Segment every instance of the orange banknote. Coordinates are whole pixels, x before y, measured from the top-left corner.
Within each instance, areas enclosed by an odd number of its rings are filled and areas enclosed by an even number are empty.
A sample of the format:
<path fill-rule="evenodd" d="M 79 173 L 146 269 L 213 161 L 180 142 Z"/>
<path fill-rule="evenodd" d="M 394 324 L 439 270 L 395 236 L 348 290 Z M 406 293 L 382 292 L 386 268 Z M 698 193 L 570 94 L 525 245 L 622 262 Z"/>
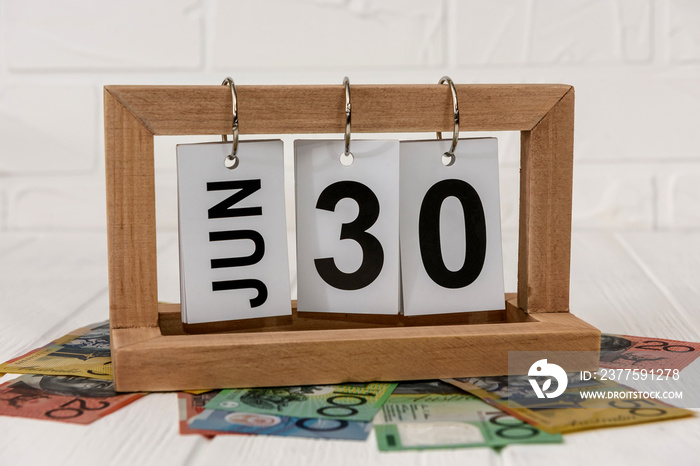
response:
<path fill-rule="evenodd" d="M 694 361 L 700 354 L 700 343 L 687 342 L 667 339 L 621 335 L 601 334 L 600 367 L 614 369 L 681 370 Z"/>
<path fill-rule="evenodd" d="M 27 374 L 0 385 L 0 415 L 39 419 L 81 424 L 89 424 L 125 406 L 143 396 L 143 393 L 133 393 L 119 394 L 114 391 L 114 386 L 112 381 L 66 376 L 33 375 Z"/>

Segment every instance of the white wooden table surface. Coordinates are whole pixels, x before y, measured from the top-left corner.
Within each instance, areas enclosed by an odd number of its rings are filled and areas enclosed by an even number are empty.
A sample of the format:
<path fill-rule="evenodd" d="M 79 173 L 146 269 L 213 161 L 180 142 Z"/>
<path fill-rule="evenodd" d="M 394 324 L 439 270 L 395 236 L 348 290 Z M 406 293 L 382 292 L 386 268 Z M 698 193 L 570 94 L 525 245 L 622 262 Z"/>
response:
<path fill-rule="evenodd" d="M 211 441 L 198 436 L 179 436 L 178 431 L 176 394 L 152 394 L 89 426 L 81 426 L 0 416 L 0 465 L 153 465 L 209 465 L 216 464 L 275 465 L 360 464 L 408 466 L 445 464 L 534 465 L 559 464 L 576 465 L 605 464 L 698 464 L 700 460 L 700 417 L 675 421 L 567 434 L 562 445 L 507 446 L 500 454 L 488 449 L 462 449 L 419 452 L 379 453 L 373 433 L 366 442 L 333 441 L 259 436 L 220 436 Z M 622 233 L 578 232 L 572 238 L 571 308 L 574 313 L 605 332 L 693 341 L 700 341 L 700 233 Z M 105 234 L 93 233 L 4 233 L 0 235 L 0 361 L 8 360 L 83 325 L 108 318 L 108 296 Z M 159 237 L 159 286 L 160 300 L 177 300 L 177 243 L 173 234 Z M 516 237 L 503 235 L 507 290 L 515 290 L 515 267 Z M 15 376 L 4 376 L 3 382 Z"/>

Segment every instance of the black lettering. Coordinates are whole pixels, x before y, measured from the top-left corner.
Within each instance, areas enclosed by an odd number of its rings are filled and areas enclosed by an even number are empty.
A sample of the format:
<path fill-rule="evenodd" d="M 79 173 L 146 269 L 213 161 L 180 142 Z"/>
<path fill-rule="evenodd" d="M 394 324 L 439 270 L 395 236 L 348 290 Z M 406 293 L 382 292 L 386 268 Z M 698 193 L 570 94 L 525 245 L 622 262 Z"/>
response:
<path fill-rule="evenodd" d="M 219 268 L 234 267 L 252 265 L 257 263 L 263 258 L 265 250 L 265 243 L 261 234 L 253 230 L 238 230 L 234 231 L 225 231 L 209 232 L 209 241 L 223 241 L 247 239 L 253 241 L 255 248 L 251 255 L 243 257 L 211 259 L 211 269 Z"/>
<path fill-rule="evenodd" d="M 259 307 L 267 301 L 268 293 L 267 288 L 264 283 L 256 279 L 240 279 L 236 280 L 220 281 L 212 282 L 212 291 L 221 291 L 251 288 L 257 290 L 258 294 L 255 298 L 250 299 L 251 308 Z"/>
<path fill-rule="evenodd" d="M 384 260 L 384 253 L 381 244 L 376 237 L 366 231 L 378 220 L 380 209 L 379 201 L 373 191 L 365 185 L 354 181 L 342 181 L 331 184 L 322 191 L 317 202 L 316 208 L 333 212 L 338 202 L 346 197 L 352 199 L 360 206 L 357 218 L 352 222 L 343 224 L 341 228 L 340 239 L 352 239 L 360 245 L 363 254 L 361 265 L 355 272 L 347 273 L 340 271 L 332 257 L 315 259 L 314 263 L 321 278 L 327 283 L 335 288 L 345 290 L 355 290 L 363 288 L 372 283 L 379 275 L 382 269 Z"/>
<path fill-rule="evenodd" d="M 208 211 L 208 218 L 210 219 L 262 215 L 262 207 L 244 207 L 232 209 L 231 207 L 260 189 L 262 182 L 258 179 L 252 180 L 239 180 L 211 182 L 207 182 L 207 191 L 217 191 L 238 189 L 239 191 L 212 207 Z"/>
<path fill-rule="evenodd" d="M 486 226 L 483 206 L 477 192 L 471 185 L 464 181 L 455 179 L 449 179 L 438 182 L 427 191 L 422 203 L 419 216 L 419 242 L 422 261 L 427 273 L 435 283 L 446 288 L 454 289 L 466 287 L 477 279 L 484 265 L 486 252 Z M 465 258 L 462 267 L 456 271 L 451 271 L 445 266 L 442 255 L 440 231 L 440 219 L 442 204 L 449 197 L 454 197 L 458 199 L 463 209 L 466 244 Z"/>

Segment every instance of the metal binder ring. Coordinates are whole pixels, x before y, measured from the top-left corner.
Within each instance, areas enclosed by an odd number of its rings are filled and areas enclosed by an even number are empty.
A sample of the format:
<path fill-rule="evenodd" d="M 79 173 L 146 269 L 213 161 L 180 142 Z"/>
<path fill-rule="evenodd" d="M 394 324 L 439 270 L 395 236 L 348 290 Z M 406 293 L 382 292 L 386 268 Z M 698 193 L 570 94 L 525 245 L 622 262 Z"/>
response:
<path fill-rule="evenodd" d="M 346 166 L 353 164 L 354 157 L 350 150 L 351 121 L 351 112 L 350 89 L 349 77 L 345 76 L 343 82 L 345 89 L 345 97 L 346 101 L 345 108 L 346 123 L 344 137 L 344 145 L 345 143 L 344 151 L 340 158 L 341 163 Z"/>
<path fill-rule="evenodd" d="M 230 77 L 226 77 L 222 84 L 223 85 L 229 85 L 231 91 L 232 101 L 232 131 L 233 135 L 232 140 L 232 152 L 225 158 L 225 166 L 230 169 L 236 168 L 239 164 L 239 160 L 237 156 L 237 152 L 239 139 L 239 127 L 238 120 L 237 95 L 234 80 Z M 227 142 L 227 136 L 222 134 L 222 141 Z"/>
<path fill-rule="evenodd" d="M 453 137 L 451 146 L 449 150 L 443 154 L 443 164 L 447 166 L 451 166 L 455 160 L 454 152 L 456 147 L 459 135 L 459 124 L 460 120 L 459 116 L 458 101 L 456 89 L 452 79 L 448 76 L 443 76 L 440 80 L 438 84 L 448 83 L 450 87 L 452 95 L 454 122 Z M 437 139 L 442 139 L 442 135 L 441 132 L 437 132 Z"/>

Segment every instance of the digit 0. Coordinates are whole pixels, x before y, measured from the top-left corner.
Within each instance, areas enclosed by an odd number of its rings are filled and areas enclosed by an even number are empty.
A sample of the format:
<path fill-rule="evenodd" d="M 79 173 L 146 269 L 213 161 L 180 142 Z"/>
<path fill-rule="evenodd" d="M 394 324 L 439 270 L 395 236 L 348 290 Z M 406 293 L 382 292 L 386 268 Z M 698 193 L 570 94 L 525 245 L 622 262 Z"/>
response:
<path fill-rule="evenodd" d="M 471 185 L 463 180 L 447 179 L 437 183 L 428 190 L 421 205 L 419 216 L 419 243 L 422 262 L 427 273 L 434 282 L 443 287 L 453 289 L 466 287 L 475 281 L 480 274 L 485 261 L 487 236 L 484 209 L 479 195 Z M 455 197 L 461 204 L 464 217 L 464 225 L 466 233 L 466 248 L 464 261 L 462 266 L 459 270 L 451 271 L 445 265 L 443 258 L 440 237 L 440 219 L 443 202 L 450 197 Z"/>
<path fill-rule="evenodd" d="M 316 208 L 333 212 L 340 200 L 347 198 L 353 199 L 358 205 L 359 209 L 357 218 L 352 222 L 343 224 L 341 228 L 340 239 L 351 239 L 357 242 L 362 249 L 362 261 L 360 266 L 355 272 L 346 273 L 339 270 L 333 257 L 314 259 L 315 267 L 321 278 L 332 287 L 344 290 L 357 290 L 365 287 L 372 283 L 379 275 L 382 269 L 384 261 L 384 252 L 381 244 L 376 237 L 366 231 L 377 221 L 380 210 L 379 202 L 373 191 L 365 185 L 354 181 L 342 181 L 331 184 L 322 191 L 318 199 Z"/>
<path fill-rule="evenodd" d="M 304 418 L 299 420 L 294 424 L 298 427 L 304 430 L 315 432 L 329 432 L 341 430 L 348 426 L 350 422 L 343 420 L 334 420 L 338 424 L 334 426 L 328 426 L 325 428 L 313 427 L 306 424 L 310 421 L 318 423 L 319 419 L 308 418 Z"/>
<path fill-rule="evenodd" d="M 496 432 L 497 435 L 505 439 L 517 440 L 528 439 L 538 435 L 538 430 L 524 422 L 516 419 L 511 416 L 501 413 L 491 412 L 486 415 L 493 415 L 489 419 L 489 423 L 501 427 Z M 501 422 L 504 418 L 507 422 Z"/>
<path fill-rule="evenodd" d="M 366 399 L 357 395 L 343 394 L 330 397 L 327 400 L 331 406 L 326 406 L 318 409 L 317 413 L 325 416 L 334 417 L 347 417 L 356 415 L 359 411 L 353 407 L 365 404 L 367 401 Z M 340 404 L 335 401 L 339 399 L 356 399 L 358 402 L 354 404 L 344 403 Z M 331 413 L 327 412 L 330 409 Z"/>
<path fill-rule="evenodd" d="M 612 407 L 629 411 L 629 413 L 634 415 L 648 417 L 658 416 L 666 414 L 665 410 L 655 407 L 653 403 L 647 400 L 641 400 L 637 401 L 631 400 L 626 400 L 622 401 L 613 401 L 608 403 Z M 651 405 L 653 407 L 646 407 L 642 405 L 645 404 Z"/>

